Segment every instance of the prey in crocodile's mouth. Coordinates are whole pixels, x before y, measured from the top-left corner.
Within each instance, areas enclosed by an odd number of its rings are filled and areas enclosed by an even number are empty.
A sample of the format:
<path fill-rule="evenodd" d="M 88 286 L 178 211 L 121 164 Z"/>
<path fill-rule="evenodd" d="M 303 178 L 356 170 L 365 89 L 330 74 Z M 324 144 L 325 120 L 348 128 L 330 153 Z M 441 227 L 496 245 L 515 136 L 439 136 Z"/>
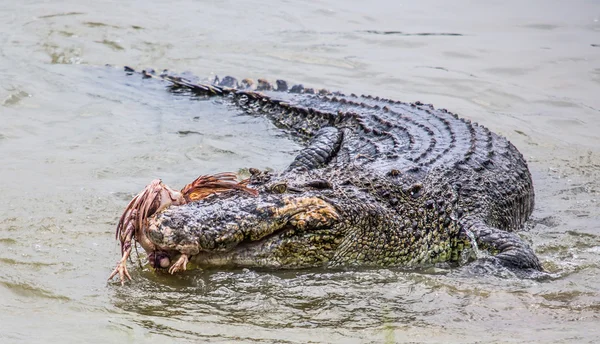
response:
<path fill-rule="evenodd" d="M 129 202 L 117 225 L 116 236 L 121 242 L 121 259 L 109 277 L 109 280 L 118 275 L 122 284 L 131 277 L 126 266 L 126 261 L 130 256 L 132 247 L 137 241 L 148 254 L 152 267 L 168 267 L 170 263 L 170 256 L 165 252 L 157 251 L 156 245 L 149 240 L 147 234 L 148 218 L 171 206 L 181 205 L 200 200 L 212 195 L 234 190 L 241 190 L 255 196 L 257 191 L 249 188 L 242 183 L 238 182 L 236 174 L 230 173 L 218 173 L 220 174 L 200 176 L 191 183 L 187 185 L 180 191 L 173 190 L 158 179 L 154 180 Z"/>

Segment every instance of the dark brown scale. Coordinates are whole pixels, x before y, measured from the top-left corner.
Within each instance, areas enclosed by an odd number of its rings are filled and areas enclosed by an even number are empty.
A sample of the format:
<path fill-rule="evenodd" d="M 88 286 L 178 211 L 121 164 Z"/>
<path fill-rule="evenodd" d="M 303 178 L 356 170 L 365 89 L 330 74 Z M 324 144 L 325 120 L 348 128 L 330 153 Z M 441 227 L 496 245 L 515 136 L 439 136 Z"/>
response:
<path fill-rule="evenodd" d="M 276 91 L 280 92 L 284 92 L 288 91 L 288 85 L 286 81 L 284 80 L 277 80 L 276 83 L 277 87 Z"/>
<path fill-rule="evenodd" d="M 293 85 L 289 92 L 292 93 L 303 93 L 304 89 L 304 86 L 302 85 L 303 84 Z"/>
<path fill-rule="evenodd" d="M 272 86 L 267 80 L 263 79 L 258 79 L 257 81 L 257 85 L 256 90 L 259 91 L 268 91 L 273 89 Z"/>
<path fill-rule="evenodd" d="M 254 84 L 253 80 L 249 79 L 243 79 L 240 84 L 240 88 L 243 89 L 251 89 Z"/>

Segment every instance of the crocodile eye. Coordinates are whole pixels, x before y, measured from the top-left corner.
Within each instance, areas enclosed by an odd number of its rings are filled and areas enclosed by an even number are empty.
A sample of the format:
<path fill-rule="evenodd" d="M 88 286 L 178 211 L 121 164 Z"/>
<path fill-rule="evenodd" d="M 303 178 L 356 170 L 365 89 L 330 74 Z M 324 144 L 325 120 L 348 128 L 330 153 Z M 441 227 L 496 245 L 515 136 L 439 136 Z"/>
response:
<path fill-rule="evenodd" d="M 282 194 L 286 192 L 287 190 L 287 184 L 285 183 L 278 183 L 271 186 L 271 191 L 275 193 Z"/>

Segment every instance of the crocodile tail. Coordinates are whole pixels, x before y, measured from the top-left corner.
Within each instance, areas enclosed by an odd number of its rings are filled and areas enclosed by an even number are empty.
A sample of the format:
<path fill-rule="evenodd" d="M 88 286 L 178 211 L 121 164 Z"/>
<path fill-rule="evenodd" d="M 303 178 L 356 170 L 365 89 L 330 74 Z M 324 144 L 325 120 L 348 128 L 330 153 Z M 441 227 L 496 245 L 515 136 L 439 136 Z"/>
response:
<path fill-rule="evenodd" d="M 244 184 L 237 182 L 237 178 L 234 173 L 226 172 L 213 175 L 204 175 L 200 176 L 192 182 L 184 187 L 181 192 L 186 202 L 191 202 L 203 199 L 212 194 L 217 194 L 233 190 L 241 190 L 255 196 L 258 195 L 258 191 L 247 187 Z"/>
<path fill-rule="evenodd" d="M 197 94 L 208 95 L 222 95 L 226 92 L 224 89 L 218 86 L 214 85 L 199 83 L 194 83 L 186 79 L 181 77 L 165 75 L 161 75 L 161 78 L 170 82 L 174 85 L 173 86 L 186 88 L 193 92 Z"/>
<path fill-rule="evenodd" d="M 172 86 L 176 88 L 178 87 L 187 89 L 196 94 L 207 96 L 221 96 L 230 92 L 233 88 L 219 86 L 206 83 L 195 83 L 185 78 L 178 76 L 169 75 L 166 71 L 160 74 L 158 74 L 152 69 L 137 71 L 130 67 L 126 66 L 123 69 L 129 74 L 135 73 L 140 74 L 145 78 L 150 78 L 164 80 L 172 84 Z"/>

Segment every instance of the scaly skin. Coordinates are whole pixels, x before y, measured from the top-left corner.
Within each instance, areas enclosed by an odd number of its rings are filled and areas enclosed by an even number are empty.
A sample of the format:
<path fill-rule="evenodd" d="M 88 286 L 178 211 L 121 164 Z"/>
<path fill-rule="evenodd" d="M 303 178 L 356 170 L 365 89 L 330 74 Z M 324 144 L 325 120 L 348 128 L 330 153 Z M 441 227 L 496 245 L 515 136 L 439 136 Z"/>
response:
<path fill-rule="evenodd" d="M 298 85 L 290 88 L 279 79 L 276 89 L 260 79 L 255 90 L 248 90 L 249 80 L 241 83 L 229 77 L 211 84 L 199 84 L 175 77 L 143 72 L 148 77 L 166 79 L 176 91 L 188 91 L 196 95 L 223 97 L 249 114 L 265 116 L 306 146 L 282 173 L 271 174 L 254 170 L 247 186 L 258 191 L 258 198 L 240 191 L 210 196 L 200 201 L 171 207 L 149 219 L 148 238 L 162 251 L 174 257 L 181 255 L 200 266 L 229 266 L 285 268 L 352 266 L 424 266 L 440 262 L 460 262 L 473 246 L 492 255 L 493 259 L 509 267 L 542 270 L 541 265 L 530 247 L 513 232 L 521 228 L 533 209 L 534 195 L 531 177 L 525 160 L 511 143 L 484 127 L 459 118 L 450 112 L 419 103 L 409 104 L 376 97 L 351 95 L 306 89 Z"/>

